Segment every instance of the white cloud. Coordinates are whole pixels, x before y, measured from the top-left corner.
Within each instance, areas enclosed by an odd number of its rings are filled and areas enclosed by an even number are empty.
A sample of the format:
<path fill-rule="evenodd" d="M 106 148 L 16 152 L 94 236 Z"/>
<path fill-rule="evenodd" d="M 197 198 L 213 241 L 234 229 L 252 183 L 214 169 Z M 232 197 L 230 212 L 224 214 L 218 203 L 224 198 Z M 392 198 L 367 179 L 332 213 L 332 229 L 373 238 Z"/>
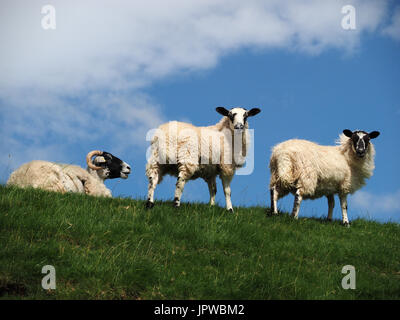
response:
<path fill-rule="evenodd" d="M 383 29 L 383 34 L 387 35 L 391 37 L 396 40 L 400 40 L 400 7 L 397 7 L 394 11 L 393 15 L 392 16 L 391 22 L 387 27 Z"/>
<path fill-rule="evenodd" d="M 78 92 L 89 89 L 121 89 L 142 87 L 153 80 L 179 70 L 208 68 L 214 66 L 221 55 L 243 47 L 273 48 L 278 47 L 291 48 L 316 54 L 327 48 L 351 49 L 358 44 L 360 33 L 367 30 L 372 31 L 377 27 L 384 14 L 385 1 L 320 1 L 316 0 L 300 1 L 213 1 L 209 0 L 197 1 L 112 1 L 51 1 L 56 10 L 57 30 L 45 30 L 41 28 L 41 8 L 43 1 L 12 1 L 1 1 L 0 37 L 5 45 L 0 52 L 1 88 L 40 87 L 64 93 Z M 357 14 L 357 29 L 353 31 L 343 30 L 341 26 L 341 7 L 349 3 L 355 6 Z"/>
<path fill-rule="evenodd" d="M 364 191 L 359 191 L 355 193 L 352 197 L 352 203 L 356 206 L 360 208 L 364 209 L 379 216 L 380 213 L 393 212 L 400 212 L 400 190 L 395 191 L 395 192 L 387 194 L 374 194 Z"/>
<path fill-rule="evenodd" d="M 42 154 L 46 156 L 53 153 L 69 157 L 68 148 L 84 141 L 86 145 L 95 146 L 112 140 L 121 150 L 129 146 L 138 146 L 145 142 L 143 136 L 147 130 L 165 119 L 158 104 L 139 91 L 154 82 L 178 72 L 206 69 L 215 66 L 221 57 L 241 48 L 261 49 L 278 48 L 310 54 L 318 54 L 324 50 L 334 48 L 343 52 L 350 52 L 358 47 L 361 33 L 375 31 L 385 15 L 387 1 L 359 0 L 322 1 L 318 0 L 272 1 L 259 0 L 247 1 L 213 0 L 192 1 L 182 0 L 152 0 L 148 1 L 54 0 L 50 2 L 56 8 L 57 30 L 44 30 L 41 26 L 41 7 L 50 3 L 42 0 L 3 0 L 0 4 L 0 39 L 2 46 L 0 53 L 0 98 L 2 150 L 4 154 L 12 153 L 17 159 L 16 164 Z M 350 3 L 357 9 L 357 29 L 350 31 L 341 28 L 341 7 Z M 1 158 L 0 163 L 8 162 L 7 158 Z"/>

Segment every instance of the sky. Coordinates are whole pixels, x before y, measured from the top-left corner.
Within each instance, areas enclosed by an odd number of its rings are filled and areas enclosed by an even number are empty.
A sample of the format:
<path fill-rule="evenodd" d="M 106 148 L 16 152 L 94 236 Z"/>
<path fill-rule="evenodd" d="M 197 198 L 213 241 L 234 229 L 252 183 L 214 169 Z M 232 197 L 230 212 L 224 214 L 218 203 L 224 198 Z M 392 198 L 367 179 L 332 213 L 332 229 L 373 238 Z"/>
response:
<path fill-rule="evenodd" d="M 365 218 L 382 222 L 400 222 L 400 188 L 398 166 L 400 153 L 398 139 L 400 129 L 400 2 L 379 0 L 347 1 L 334 0 L 260 1 L 117 1 L 7 0 L 0 3 L 0 147 L 0 183 L 5 183 L 10 173 L 24 163 L 36 159 L 77 164 L 85 167 L 85 156 L 89 150 L 98 149 L 108 151 L 130 164 L 133 170 L 128 180 L 110 180 L 105 183 L 116 196 L 146 199 L 147 181 L 145 174 L 146 152 L 149 145 L 145 134 L 162 123 L 173 120 L 184 121 L 203 126 L 217 123 L 221 117 L 215 110 L 216 106 L 253 108 L 258 107 L 263 111 L 248 122 L 254 131 L 254 171 L 249 175 L 236 175 L 231 184 L 233 206 L 269 206 L 269 176 L 268 163 L 273 145 L 291 138 L 307 139 L 324 145 L 333 145 L 343 129 L 372 131 L 377 130 L 382 134 L 373 142 L 376 149 L 376 169 L 366 185 L 349 198 L 349 219 Z M 208 186 L 200 179 L 186 184 L 182 202 L 209 202 Z M 323 199 L 303 201 L 299 217 L 321 217 L 327 215 L 327 200 Z M 156 189 L 155 199 L 173 200 L 175 177 L 164 180 Z M 51 5 L 55 13 L 55 29 L 47 27 L 48 11 L 41 12 L 44 5 Z M 281 210 L 291 211 L 294 196 L 290 195 L 278 202 Z M 217 203 L 225 207 L 221 182 L 217 181 Z M 349 20 L 349 11 L 341 11 L 346 4 L 354 7 L 354 20 Z M 337 198 L 333 219 L 341 219 L 339 202 Z M 354 22 L 354 28 L 344 28 L 349 22 Z"/>

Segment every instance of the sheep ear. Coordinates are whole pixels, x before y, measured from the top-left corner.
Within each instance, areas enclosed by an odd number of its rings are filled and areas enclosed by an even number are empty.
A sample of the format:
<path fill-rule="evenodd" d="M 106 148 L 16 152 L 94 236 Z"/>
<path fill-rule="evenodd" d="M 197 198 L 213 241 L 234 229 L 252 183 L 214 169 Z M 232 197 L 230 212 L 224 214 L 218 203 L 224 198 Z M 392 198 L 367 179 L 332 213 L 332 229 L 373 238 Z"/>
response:
<path fill-rule="evenodd" d="M 354 133 L 350 130 L 347 129 L 343 130 L 343 134 L 347 137 L 351 138 L 353 134 Z"/>
<path fill-rule="evenodd" d="M 218 113 L 224 116 L 228 116 L 229 114 L 229 110 L 228 110 L 223 107 L 217 107 L 216 110 Z"/>
<path fill-rule="evenodd" d="M 380 132 L 378 131 L 373 131 L 368 134 L 368 135 L 370 138 L 371 139 L 377 138 L 380 134 Z"/>
<path fill-rule="evenodd" d="M 261 112 L 262 111 L 258 108 L 253 108 L 247 112 L 247 116 L 249 117 L 254 116 Z"/>

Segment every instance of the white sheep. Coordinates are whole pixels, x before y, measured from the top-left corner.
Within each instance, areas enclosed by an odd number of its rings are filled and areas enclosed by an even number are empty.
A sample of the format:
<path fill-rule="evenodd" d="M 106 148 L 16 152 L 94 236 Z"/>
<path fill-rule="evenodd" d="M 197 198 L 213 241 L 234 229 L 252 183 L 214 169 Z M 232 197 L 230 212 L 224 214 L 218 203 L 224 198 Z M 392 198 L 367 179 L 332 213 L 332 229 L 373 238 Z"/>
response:
<path fill-rule="evenodd" d="M 146 207 L 151 209 L 154 205 L 154 191 L 157 185 L 161 182 L 164 175 L 169 174 L 177 177 L 174 201 L 174 206 L 179 207 L 184 186 L 187 181 L 202 178 L 207 182 L 210 195 L 210 204 L 215 205 L 216 185 L 216 176 L 219 175 L 223 185 L 227 210 L 233 212 L 230 184 L 237 168 L 243 166 L 249 144 L 249 138 L 247 118 L 258 114 L 261 110 L 257 108 L 248 110 L 241 108 L 233 108 L 229 110 L 219 106 L 216 111 L 224 116 L 217 124 L 205 127 L 197 127 L 191 124 L 173 121 L 160 126 L 151 141 L 151 153 L 146 166 L 146 174 L 149 181 L 147 202 Z"/>
<path fill-rule="evenodd" d="M 322 146 L 306 140 L 289 140 L 279 144 L 273 148 L 269 166 L 271 174 L 270 182 L 271 202 L 271 209 L 274 214 L 278 214 L 277 205 L 277 200 L 290 193 L 295 195 L 292 216 L 297 219 L 302 199 L 313 199 L 326 196 L 328 200 L 328 220 L 332 220 L 332 216 L 334 205 L 334 195 L 338 193 L 341 205 L 343 225 L 349 226 L 347 214 L 347 195 L 353 193 L 365 185 L 365 180 L 372 176 L 374 168 L 374 158 L 375 152 L 374 147 L 370 140 L 378 137 L 380 133 L 376 131 L 370 132 L 344 130 L 336 146 Z"/>
<path fill-rule="evenodd" d="M 22 187 L 31 187 L 63 193 L 68 192 L 76 192 L 96 196 L 112 197 L 111 191 L 104 185 L 104 180 L 109 179 L 120 178 L 127 179 L 130 172 L 130 166 L 110 153 L 94 150 L 87 154 L 86 159 L 88 166 L 86 170 L 76 165 L 62 164 L 47 161 L 35 160 L 24 164 L 12 173 L 6 184 Z M 92 156 L 96 156 L 93 161 Z"/>

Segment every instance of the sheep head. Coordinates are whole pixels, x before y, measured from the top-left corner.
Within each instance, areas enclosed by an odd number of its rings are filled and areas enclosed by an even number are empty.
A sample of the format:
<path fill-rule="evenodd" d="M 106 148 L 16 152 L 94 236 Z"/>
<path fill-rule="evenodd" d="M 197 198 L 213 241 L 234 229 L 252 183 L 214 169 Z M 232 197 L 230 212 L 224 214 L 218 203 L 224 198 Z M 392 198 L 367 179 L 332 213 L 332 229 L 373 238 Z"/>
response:
<path fill-rule="evenodd" d="M 229 110 L 228 110 L 223 107 L 217 107 L 216 110 L 218 113 L 229 118 L 232 130 L 233 129 L 238 130 L 242 130 L 246 128 L 247 118 L 255 115 L 261 112 L 262 111 L 258 108 L 252 108 L 251 110 L 247 110 L 243 108 L 239 107 L 233 108 Z"/>
<path fill-rule="evenodd" d="M 88 153 L 86 160 L 89 168 L 97 171 L 99 176 L 103 179 L 109 179 L 120 178 L 127 179 L 129 174 L 131 173 L 131 169 L 129 165 L 125 162 L 110 153 L 103 151 L 94 150 Z M 93 155 L 96 157 L 92 160 Z"/>
<path fill-rule="evenodd" d="M 367 153 L 370 142 L 370 140 L 375 138 L 379 136 L 381 132 L 375 131 L 371 131 L 373 132 L 367 133 L 368 132 L 358 130 L 353 132 L 351 130 L 345 129 L 344 131 L 343 129 L 343 134 L 347 137 L 351 139 L 352 143 L 352 148 L 355 153 L 359 158 L 363 158 L 366 154 Z"/>

